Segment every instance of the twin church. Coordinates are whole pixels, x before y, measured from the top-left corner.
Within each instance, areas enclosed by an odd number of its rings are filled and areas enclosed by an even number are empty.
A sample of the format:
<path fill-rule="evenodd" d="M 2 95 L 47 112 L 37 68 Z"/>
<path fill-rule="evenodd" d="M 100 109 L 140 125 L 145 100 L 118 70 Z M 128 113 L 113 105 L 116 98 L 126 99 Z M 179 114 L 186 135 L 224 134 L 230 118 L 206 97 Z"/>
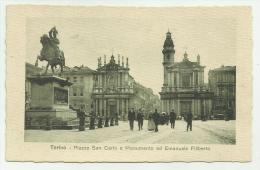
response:
<path fill-rule="evenodd" d="M 200 65 L 200 55 L 197 56 L 197 61 L 190 61 L 186 52 L 184 54 L 182 62 L 174 62 L 175 55 L 175 51 L 174 46 L 170 31 L 166 33 L 166 38 L 164 43 L 162 51 L 163 55 L 164 81 L 160 94 L 161 100 L 161 110 L 168 113 L 173 109 L 177 114 L 182 116 L 189 112 L 193 114 L 193 117 L 199 119 L 203 119 L 207 117 L 211 114 L 212 106 L 213 93 L 208 91 L 204 83 L 204 70 L 205 66 Z"/>

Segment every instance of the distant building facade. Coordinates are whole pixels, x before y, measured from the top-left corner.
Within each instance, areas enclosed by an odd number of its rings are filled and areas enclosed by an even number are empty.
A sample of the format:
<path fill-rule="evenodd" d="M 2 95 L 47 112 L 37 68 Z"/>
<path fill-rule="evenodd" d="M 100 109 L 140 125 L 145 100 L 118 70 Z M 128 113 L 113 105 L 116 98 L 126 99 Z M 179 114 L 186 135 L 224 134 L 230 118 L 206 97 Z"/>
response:
<path fill-rule="evenodd" d="M 162 52 L 163 54 L 164 80 L 162 89 L 160 93 L 161 101 L 161 111 L 169 113 L 173 108 L 178 116 L 183 116 L 190 112 L 192 113 L 194 118 L 201 119 L 207 119 L 211 116 L 212 102 L 213 93 L 208 91 L 205 86 L 204 81 L 204 70 L 205 66 L 201 66 L 200 61 L 200 55 L 197 56 L 197 61 L 195 62 L 190 61 L 186 52 L 185 52 L 183 60 L 180 62 L 175 62 L 174 59 L 175 52 L 174 45 L 170 32 L 167 32 Z"/>
<path fill-rule="evenodd" d="M 94 81 L 93 80 L 93 75 L 95 71 L 87 67 L 88 66 L 76 66 L 72 68 L 70 68 L 66 67 L 62 73 L 62 77 L 73 83 L 69 90 L 69 103 L 70 107 L 77 109 L 82 109 L 88 112 L 92 111 L 91 110 L 92 102 L 91 97 L 93 89 L 93 85 Z"/>
<path fill-rule="evenodd" d="M 43 69 L 35 66 L 29 63 L 26 63 L 25 66 L 25 76 L 26 74 L 25 81 L 25 110 L 28 110 L 30 106 L 31 102 L 31 80 L 30 82 L 29 77 L 33 75 L 37 75 L 43 72 Z"/>
<path fill-rule="evenodd" d="M 215 68 L 217 69 L 210 70 L 208 75 L 209 77 L 209 90 L 214 93 L 213 108 L 213 112 L 215 115 L 218 114 L 223 114 L 227 117 L 231 119 L 235 119 L 236 117 L 236 67 L 234 66 L 222 66 L 219 68 Z"/>
<path fill-rule="evenodd" d="M 140 108 L 142 108 L 143 112 L 144 112 L 145 118 L 148 118 L 148 114 L 153 113 L 155 109 L 160 109 L 160 100 L 158 95 L 153 94 L 153 90 L 149 88 L 147 88 L 140 84 L 141 83 L 134 82 L 134 94 L 132 98 L 131 99 L 133 104 L 133 108 L 136 110 Z"/>

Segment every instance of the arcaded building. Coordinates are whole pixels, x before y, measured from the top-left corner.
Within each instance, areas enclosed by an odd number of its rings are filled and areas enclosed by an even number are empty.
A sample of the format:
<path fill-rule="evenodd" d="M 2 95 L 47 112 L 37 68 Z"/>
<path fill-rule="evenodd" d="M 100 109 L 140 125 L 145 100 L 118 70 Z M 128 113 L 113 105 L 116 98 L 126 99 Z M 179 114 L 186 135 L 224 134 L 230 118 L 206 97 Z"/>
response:
<path fill-rule="evenodd" d="M 92 97 L 95 111 L 96 115 L 101 115 L 111 117 L 118 115 L 122 120 L 126 120 L 128 111 L 131 106 L 130 99 L 134 95 L 133 87 L 134 81 L 129 74 L 128 57 L 125 62 L 123 56 L 120 63 L 120 56 L 118 56 L 118 61 L 116 62 L 115 58 L 112 54 L 108 63 L 106 63 L 106 58 L 104 57 L 103 65 L 100 57 L 98 60 L 98 67 L 94 75 L 94 81 Z"/>
<path fill-rule="evenodd" d="M 190 61 L 186 52 L 185 52 L 183 56 L 183 60 L 179 62 L 175 62 L 174 58 L 175 54 L 174 44 L 170 32 L 166 32 L 166 38 L 164 43 L 162 52 L 163 56 L 164 80 L 162 89 L 160 93 L 161 101 L 161 112 L 170 112 L 173 108 L 178 116 L 183 116 L 190 111 L 195 119 L 206 119 L 210 117 L 212 112 L 212 101 L 213 93 L 208 91 L 205 86 L 204 81 L 204 70 L 205 66 L 200 65 L 200 55 L 197 56 L 197 61 Z"/>
<path fill-rule="evenodd" d="M 220 67 L 209 71 L 209 90 L 214 93 L 213 104 L 213 113 L 214 115 L 218 114 L 222 114 L 231 119 L 235 119 L 236 115 L 236 67 L 234 66 L 222 66 Z"/>

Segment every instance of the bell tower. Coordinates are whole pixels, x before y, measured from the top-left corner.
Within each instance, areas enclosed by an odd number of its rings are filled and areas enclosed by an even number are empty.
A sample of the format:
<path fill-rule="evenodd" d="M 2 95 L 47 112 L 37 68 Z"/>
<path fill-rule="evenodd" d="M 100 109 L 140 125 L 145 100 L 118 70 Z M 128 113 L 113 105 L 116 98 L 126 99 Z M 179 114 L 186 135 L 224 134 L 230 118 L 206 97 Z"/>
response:
<path fill-rule="evenodd" d="M 169 66 L 173 64 L 174 62 L 174 53 L 175 55 L 174 45 L 173 41 L 171 37 L 171 33 L 168 31 L 166 34 L 166 38 L 164 42 L 162 53 L 163 53 L 163 64 L 162 62 L 164 69 L 164 82 L 163 86 L 167 86 L 168 82 L 167 84 L 167 66 Z"/>

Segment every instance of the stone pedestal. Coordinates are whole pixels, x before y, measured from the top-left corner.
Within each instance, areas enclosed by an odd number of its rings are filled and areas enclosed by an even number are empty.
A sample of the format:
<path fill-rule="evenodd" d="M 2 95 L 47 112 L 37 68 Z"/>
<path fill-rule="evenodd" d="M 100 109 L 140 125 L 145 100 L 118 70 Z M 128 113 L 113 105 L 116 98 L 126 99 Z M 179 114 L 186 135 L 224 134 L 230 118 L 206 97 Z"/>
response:
<path fill-rule="evenodd" d="M 39 76 L 33 76 L 29 77 L 31 85 L 31 98 L 30 109 L 26 111 L 26 128 L 55 129 L 71 129 L 78 126 L 77 113 L 69 108 L 69 86 L 73 84 L 60 77 L 51 75 L 41 75 Z"/>

